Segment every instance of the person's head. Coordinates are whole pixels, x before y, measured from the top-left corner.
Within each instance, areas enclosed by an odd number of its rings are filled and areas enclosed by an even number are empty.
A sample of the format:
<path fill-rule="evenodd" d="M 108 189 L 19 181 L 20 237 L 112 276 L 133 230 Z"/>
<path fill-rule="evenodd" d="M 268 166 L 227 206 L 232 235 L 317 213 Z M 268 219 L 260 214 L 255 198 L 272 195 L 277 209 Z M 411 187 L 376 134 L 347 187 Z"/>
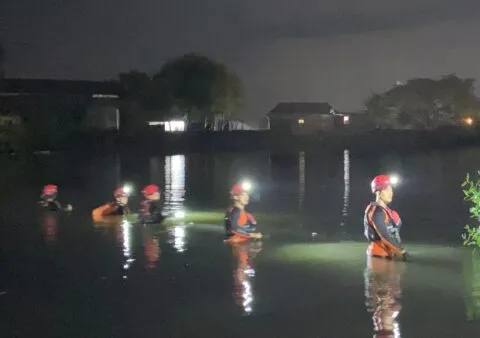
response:
<path fill-rule="evenodd" d="M 58 194 L 58 188 L 57 186 L 52 184 L 48 184 L 43 187 L 41 196 L 42 196 L 43 199 L 48 201 L 52 201 L 56 199 Z"/>
<path fill-rule="evenodd" d="M 121 206 L 124 206 L 128 204 L 128 195 L 125 191 L 124 188 L 118 188 L 114 191 L 114 195 L 116 203 Z"/>
<path fill-rule="evenodd" d="M 393 189 L 391 180 L 389 176 L 385 175 L 379 175 L 374 178 L 371 183 L 371 188 L 372 192 L 376 195 L 377 202 L 383 202 L 384 204 L 388 204 L 392 202 L 393 198 Z"/>
<path fill-rule="evenodd" d="M 249 202 L 249 192 L 240 184 L 235 184 L 232 188 L 230 192 L 230 195 L 232 200 L 237 207 L 239 207 L 244 208 Z"/>
<path fill-rule="evenodd" d="M 153 184 L 149 184 L 151 185 L 147 185 L 142 191 L 142 192 L 146 199 L 154 201 L 159 201 L 161 198 L 160 192 L 161 193 L 160 189 L 157 185 Z"/>

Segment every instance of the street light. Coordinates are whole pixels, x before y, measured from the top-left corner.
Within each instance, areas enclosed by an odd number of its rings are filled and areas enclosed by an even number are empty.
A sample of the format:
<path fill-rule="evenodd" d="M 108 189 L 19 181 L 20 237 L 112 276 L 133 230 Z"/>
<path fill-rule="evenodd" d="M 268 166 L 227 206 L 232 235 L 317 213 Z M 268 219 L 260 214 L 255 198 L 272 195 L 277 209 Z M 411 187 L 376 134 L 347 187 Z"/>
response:
<path fill-rule="evenodd" d="M 472 118 L 471 117 L 467 117 L 464 119 L 464 123 L 467 125 L 473 125 L 473 121 L 474 122 Z"/>

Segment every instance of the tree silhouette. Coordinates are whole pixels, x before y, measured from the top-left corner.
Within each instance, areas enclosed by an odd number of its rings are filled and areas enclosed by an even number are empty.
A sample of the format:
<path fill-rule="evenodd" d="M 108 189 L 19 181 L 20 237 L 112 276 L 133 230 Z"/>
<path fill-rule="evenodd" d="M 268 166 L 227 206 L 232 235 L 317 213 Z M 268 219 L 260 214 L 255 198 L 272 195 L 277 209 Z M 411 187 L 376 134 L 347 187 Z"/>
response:
<path fill-rule="evenodd" d="M 234 74 L 229 71 L 226 66 L 201 55 L 190 53 L 166 62 L 158 74 L 153 77 L 153 81 L 160 87 L 165 89 L 168 93 L 168 97 L 172 100 L 171 104 L 178 107 L 188 115 L 189 119 L 199 121 L 219 115 L 229 115 L 233 112 L 241 107 L 243 103 L 243 86 L 241 80 Z"/>
<path fill-rule="evenodd" d="M 478 99 L 474 94 L 474 79 L 460 79 L 455 75 L 446 75 L 437 80 L 425 78 L 417 78 L 409 80 L 404 84 L 395 86 L 391 89 L 383 93 L 374 93 L 365 101 L 366 111 L 374 122 L 377 128 L 410 129 L 430 129 L 442 126 L 458 124 L 462 118 L 472 113 L 478 106 Z"/>

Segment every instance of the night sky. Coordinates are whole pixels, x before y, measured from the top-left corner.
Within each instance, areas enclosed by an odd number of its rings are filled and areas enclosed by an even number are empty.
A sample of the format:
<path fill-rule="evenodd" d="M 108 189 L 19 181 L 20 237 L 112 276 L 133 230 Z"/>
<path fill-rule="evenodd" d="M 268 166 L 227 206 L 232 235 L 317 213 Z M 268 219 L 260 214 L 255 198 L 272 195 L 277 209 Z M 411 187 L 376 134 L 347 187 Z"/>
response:
<path fill-rule="evenodd" d="M 158 70 L 167 58 L 190 52 L 199 52 L 225 63 L 243 79 L 246 89 L 247 105 L 244 118 L 259 119 L 279 101 L 327 101 L 340 110 L 351 111 L 361 109 L 363 100 L 370 91 L 384 90 L 397 81 L 419 76 L 437 77 L 442 74 L 456 73 L 460 76 L 480 78 L 480 0 L 228 0 L 187 0 L 165 1 L 143 0 L 41 0 L 0 0 L 0 38 L 7 52 L 7 77 L 29 77 L 73 79 L 102 79 L 115 78 L 119 72 L 134 69 L 150 72 Z"/>

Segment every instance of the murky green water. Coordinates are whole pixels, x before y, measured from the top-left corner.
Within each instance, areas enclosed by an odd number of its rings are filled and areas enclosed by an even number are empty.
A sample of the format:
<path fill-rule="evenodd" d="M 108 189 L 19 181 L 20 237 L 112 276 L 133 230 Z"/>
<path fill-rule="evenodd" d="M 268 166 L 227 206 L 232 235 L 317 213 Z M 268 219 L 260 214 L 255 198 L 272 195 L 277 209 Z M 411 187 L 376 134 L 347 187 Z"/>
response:
<path fill-rule="evenodd" d="M 40 157 L 35 160 L 0 160 L 1 189 L 0 270 L 0 337 L 9 337 L 275 337 L 479 337 L 480 330 L 480 257 L 460 248 L 460 234 L 469 217 L 459 187 L 466 172 L 474 173 L 480 166 L 480 148 L 455 152 L 436 152 L 406 156 L 390 155 L 377 158 L 359 158 L 347 151 L 336 154 L 198 154 L 147 158 L 141 155 L 96 157 L 71 155 Z M 400 173 L 404 181 L 397 191 L 393 205 L 401 214 L 404 222 L 402 236 L 413 257 L 412 262 L 398 263 L 366 259 L 362 219 L 365 206 L 370 201 L 369 182 L 373 176 L 384 171 Z M 139 189 L 150 182 L 165 186 L 166 213 L 185 211 L 185 219 L 169 219 L 164 226 L 146 227 L 130 222 L 108 225 L 94 225 L 90 217 L 91 208 L 109 200 L 114 187 L 128 181 Z M 249 178 L 255 185 L 251 208 L 266 236 L 264 240 L 241 247 L 232 247 L 222 242 L 223 212 L 228 205 L 228 190 L 231 184 L 241 178 Z M 60 188 L 60 200 L 75 205 L 72 215 L 43 214 L 35 205 L 41 188 L 44 183 L 57 183 Z M 139 193 L 131 199 L 131 208 L 138 208 Z"/>

